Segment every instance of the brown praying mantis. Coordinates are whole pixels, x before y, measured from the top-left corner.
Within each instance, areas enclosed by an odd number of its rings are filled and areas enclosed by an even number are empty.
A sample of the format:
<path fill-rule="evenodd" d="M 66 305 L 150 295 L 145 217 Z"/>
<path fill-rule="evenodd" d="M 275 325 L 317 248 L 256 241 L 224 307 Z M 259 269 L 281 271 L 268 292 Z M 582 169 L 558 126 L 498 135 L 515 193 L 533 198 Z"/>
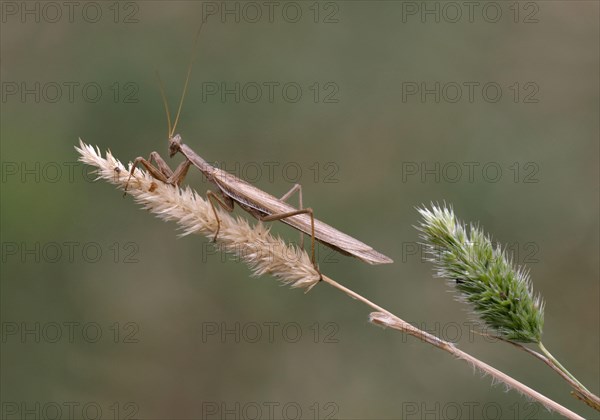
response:
<path fill-rule="evenodd" d="M 297 184 L 281 197 L 277 198 L 241 179 L 208 163 L 187 145 L 183 143 L 180 135 L 175 133 L 189 81 L 193 62 L 190 62 L 183 90 L 175 120 L 172 126 L 167 99 L 161 82 L 161 93 L 167 117 L 168 127 L 169 158 L 179 153 L 186 159 L 173 171 L 161 156 L 154 150 L 147 159 L 138 156 L 134 161 L 130 173 L 130 179 L 138 165 L 143 165 L 154 178 L 170 185 L 179 186 L 185 177 L 191 165 L 200 170 L 209 182 L 216 186 L 217 194 L 209 189 L 206 194 L 217 222 L 217 227 L 213 240 L 217 239 L 220 227 L 220 222 L 215 206 L 215 202 L 229 212 L 233 212 L 235 203 L 260 221 L 274 221 L 279 220 L 301 232 L 301 248 L 303 244 L 303 235 L 308 234 L 311 238 L 311 256 L 313 265 L 318 272 L 315 260 L 315 240 L 343 254 L 353 256 L 369 264 L 378 264 L 393 263 L 392 259 L 378 252 L 368 245 L 342 232 L 315 218 L 313 209 L 303 207 L 301 184 Z M 289 205 L 286 200 L 298 191 L 299 209 Z M 200 28 L 197 35 L 194 50 L 200 33 Z"/>

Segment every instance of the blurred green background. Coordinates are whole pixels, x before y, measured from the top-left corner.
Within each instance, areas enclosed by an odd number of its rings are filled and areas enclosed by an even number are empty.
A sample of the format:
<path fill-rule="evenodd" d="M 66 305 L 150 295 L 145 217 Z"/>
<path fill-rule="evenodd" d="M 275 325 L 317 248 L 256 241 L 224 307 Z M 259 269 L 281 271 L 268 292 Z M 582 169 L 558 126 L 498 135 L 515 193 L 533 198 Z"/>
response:
<path fill-rule="evenodd" d="M 126 162 L 156 150 L 167 157 L 166 123 L 155 72 L 159 70 L 173 111 L 179 99 L 195 33 L 202 16 L 208 17 L 197 48 L 190 87 L 177 132 L 202 156 L 280 196 L 296 182 L 304 184 L 304 203 L 321 219 L 367 243 L 395 260 L 391 266 L 370 266 L 320 247 L 321 271 L 405 319 L 457 345 L 590 419 L 599 415 L 569 396 L 569 386 L 542 364 L 507 345 L 472 336 L 468 308 L 458 302 L 419 254 L 416 206 L 433 202 L 451 203 L 460 219 L 476 222 L 512 251 L 515 261 L 530 268 L 535 288 L 547 301 L 544 343 L 590 390 L 599 393 L 599 83 L 599 4 L 593 1 L 477 2 L 470 16 L 466 3 L 361 1 L 256 3 L 139 1 L 80 3 L 71 10 L 61 3 L 2 2 L 1 44 L 2 278 L 1 401 L 4 418 L 34 417 L 94 418 L 100 409 L 102 418 L 296 418 L 440 418 L 559 418 L 448 356 L 419 341 L 367 324 L 369 309 L 323 284 L 306 294 L 280 286 L 273 278 L 250 278 L 248 267 L 214 252 L 206 239 L 196 236 L 179 239 L 174 224 L 163 223 L 104 182 L 94 183 L 73 148 L 79 137 Z M 186 181 L 202 193 L 208 186 L 195 172 Z M 295 242 L 297 232 L 275 224 L 272 230 Z M 221 97 L 223 83 L 234 92 Z"/>

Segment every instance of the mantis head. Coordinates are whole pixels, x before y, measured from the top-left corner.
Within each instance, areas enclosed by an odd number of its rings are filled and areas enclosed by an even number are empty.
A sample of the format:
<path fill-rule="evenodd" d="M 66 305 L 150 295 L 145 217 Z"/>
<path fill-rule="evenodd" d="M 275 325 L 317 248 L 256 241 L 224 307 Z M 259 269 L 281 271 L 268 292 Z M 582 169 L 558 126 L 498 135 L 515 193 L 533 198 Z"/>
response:
<path fill-rule="evenodd" d="M 181 136 L 178 134 L 175 135 L 169 138 L 169 157 L 173 157 L 180 149 L 181 141 Z"/>

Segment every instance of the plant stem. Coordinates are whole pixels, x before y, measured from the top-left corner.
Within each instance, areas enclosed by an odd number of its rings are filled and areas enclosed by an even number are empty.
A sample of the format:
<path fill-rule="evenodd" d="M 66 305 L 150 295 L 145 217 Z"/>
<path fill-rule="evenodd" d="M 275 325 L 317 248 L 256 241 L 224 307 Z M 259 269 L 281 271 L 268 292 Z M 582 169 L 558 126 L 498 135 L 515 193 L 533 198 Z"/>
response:
<path fill-rule="evenodd" d="M 587 388 L 576 379 L 574 375 L 573 375 L 554 357 L 545 347 L 541 341 L 537 344 L 540 349 L 546 356 L 550 361 L 553 364 L 557 367 L 576 383 L 582 390 L 588 393 L 591 392 Z"/>
<path fill-rule="evenodd" d="M 177 220 L 185 233 L 209 233 L 209 238 L 214 235 L 214 219 L 205 215 L 211 214 L 209 204 L 190 189 L 182 190 L 161 183 L 157 185 L 152 177 L 144 171 L 138 171 L 142 176 L 121 178 L 118 174 L 130 172 L 131 168 L 127 169 L 108 152 L 107 159 L 101 158 L 100 151 L 80 141 L 80 160 L 88 164 L 98 167 L 98 176 L 124 189 L 129 184 L 131 194 L 148 209 L 166 220 Z M 370 313 L 371 322 L 405 332 L 448 352 L 453 355 L 470 363 L 485 373 L 539 402 L 545 407 L 570 419 L 583 419 L 580 416 L 514 379 L 457 348 L 454 344 L 440 339 L 413 326 L 355 292 L 323 275 L 322 280 L 379 312 Z M 278 277 L 285 283 L 310 290 L 319 280 L 318 272 L 314 269 L 306 253 L 304 258 L 295 259 L 294 268 L 289 264 L 288 255 L 281 250 L 285 245 L 282 240 L 269 239 L 265 256 L 271 256 L 275 248 L 285 259 L 278 264 L 273 265 L 272 258 L 266 258 L 267 263 L 257 256 L 256 246 L 249 247 L 250 256 L 244 260 L 251 265 L 255 274 L 269 273 Z M 230 245 L 229 252 L 234 252 L 241 244 L 252 245 L 262 245 L 269 233 L 263 229 L 252 230 L 247 223 L 234 219 L 227 215 L 220 215 L 221 223 L 230 224 L 231 234 L 227 244 L 221 238 L 221 243 Z M 273 242 L 282 246 L 273 248 Z M 241 235 L 243 240 L 239 241 Z"/>
<path fill-rule="evenodd" d="M 493 337 L 510 344 L 526 352 L 542 361 L 563 378 L 575 391 L 571 392 L 573 396 L 585 403 L 595 410 L 600 411 L 600 398 L 581 385 L 574 377 L 558 367 L 553 361 L 544 355 L 524 346 L 522 344 L 505 339 L 501 337 Z"/>
<path fill-rule="evenodd" d="M 587 404 L 591 407 L 600 412 L 600 398 L 591 392 L 554 357 L 545 347 L 540 341 L 538 345 L 547 358 L 547 363 L 555 370 L 560 373 L 562 372 L 566 378 L 570 379 L 569 381 L 575 390 L 574 396 Z"/>
<path fill-rule="evenodd" d="M 554 411 L 567 418 L 572 419 L 584 419 L 582 417 L 545 396 L 498 370 L 463 351 L 457 348 L 454 344 L 441 339 L 414 326 L 381 307 L 359 294 L 322 274 L 323 281 L 343 292 L 352 298 L 358 300 L 379 312 L 371 313 L 371 322 L 390 327 L 406 333 L 443 350 L 461 359 L 466 361 L 483 372 L 504 383 L 508 386 L 529 397 L 537 401 L 548 409 Z"/>

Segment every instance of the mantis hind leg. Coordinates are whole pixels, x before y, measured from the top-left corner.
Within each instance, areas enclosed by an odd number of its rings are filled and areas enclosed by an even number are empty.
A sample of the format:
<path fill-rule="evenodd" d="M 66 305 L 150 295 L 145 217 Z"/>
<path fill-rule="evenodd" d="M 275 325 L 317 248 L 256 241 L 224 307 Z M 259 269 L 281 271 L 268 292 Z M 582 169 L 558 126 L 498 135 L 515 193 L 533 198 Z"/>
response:
<path fill-rule="evenodd" d="M 217 222 L 217 228 L 215 234 L 213 238 L 213 242 L 216 242 L 220 229 L 220 220 L 217 213 L 214 203 L 215 202 L 227 211 L 231 213 L 234 209 L 234 202 L 232 198 L 228 196 L 221 197 L 210 190 L 208 190 L 206 194 L 209 202 L 211 206 L 214 216 Z"/>
<path fill-rule="evenodd" d="M 287 202 L 288 198 L 290 198 L 297 190 L 298 194 L 298 208 L 303 209 L 302 187 L 301 184 L 295 184 L 291 189 L 280 198 L 281 201 Z M 300 240 L 299 244 L 301 248 L 304 248 L 304 233 L 300 231 Z"/>
<path fill-rule="evenodd" d="M 290 212 L 283 213 L 266 216 L 258 216 L 259 220 L 264 221 L 273 221 L 280 220 L 297 215 L 302 214 L 309 214 L 311 221 L 311 260 L 316 271 L 321 274 L 316 263 L 315 254 L 315 241 L 314 218 L 314 211 L 310 208 L 304 208 L 306 209 L 301 209 Z M 289 190 L 291 191 L 289 194 L 294 191 Z"/>

